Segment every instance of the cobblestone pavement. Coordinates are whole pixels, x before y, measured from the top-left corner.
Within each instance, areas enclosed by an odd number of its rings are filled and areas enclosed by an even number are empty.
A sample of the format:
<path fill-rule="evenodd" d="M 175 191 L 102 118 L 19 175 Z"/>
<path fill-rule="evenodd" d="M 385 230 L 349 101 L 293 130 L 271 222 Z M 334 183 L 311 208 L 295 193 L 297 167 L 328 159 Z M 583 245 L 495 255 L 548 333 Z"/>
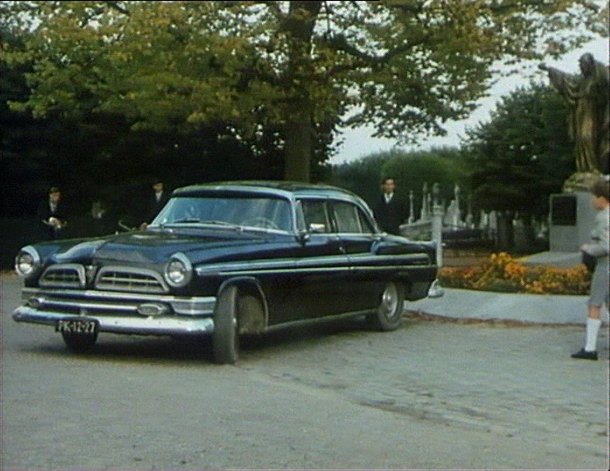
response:
<path fill-rule="evenodd" d="M 246 343 L 242 360 L 237 367 L 212 365 L 209 345 L 186 345 L 167 339 L 102 335 L 95 353 L 74 356 L 66 351 L 58 335 L 47 328 L 15 324 L 9 315 L 18 302 L 19 283 L 14 278 L 2 277 L 2 380 L 3 469 L 195 469 L 218 468 L 495 468 L 608 469 L 608 333 L 603 330 L 600 340 L 601 362 L 573 361 L 569 355 L 581 346 L 585 329 L 579 327 L 512 326 L 508 323 L 458 323 L 409 318 L 401 329 L 390 333 L 367 332 L 358 321 L 274 333 L 259 341 Z"/>

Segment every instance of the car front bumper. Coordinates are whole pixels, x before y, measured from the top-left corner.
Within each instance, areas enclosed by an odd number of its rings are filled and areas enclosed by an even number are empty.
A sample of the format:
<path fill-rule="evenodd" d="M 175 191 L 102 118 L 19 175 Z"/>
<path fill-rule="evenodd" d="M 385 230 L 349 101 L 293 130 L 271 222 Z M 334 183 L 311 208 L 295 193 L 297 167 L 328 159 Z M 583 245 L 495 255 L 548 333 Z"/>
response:
<path fill-rule="evenodd" d="M 22 322 L 55 326 L 59 320 L 84 318 L 97 320 L 100 332 L 146 335 L 192 335 L 212 333 L 214 328 L 213 315 L 216 297 L 182 297 L 124 293 L 90 290 L 39 290 L 25 287 L 22 297 L 25 304 L 14 310 L 13 319 L 18 322 Z M 159 315 L 149 315 L 151 306 L 155 308 Z"/>

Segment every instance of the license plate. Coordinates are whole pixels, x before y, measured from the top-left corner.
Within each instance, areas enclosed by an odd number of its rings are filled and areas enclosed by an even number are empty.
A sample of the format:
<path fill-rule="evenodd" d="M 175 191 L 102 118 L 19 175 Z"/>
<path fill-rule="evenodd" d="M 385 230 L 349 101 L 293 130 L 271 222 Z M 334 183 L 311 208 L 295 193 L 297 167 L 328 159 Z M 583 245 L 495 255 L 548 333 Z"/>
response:
<path fill-rule="evenodd" d="M 93 334 L 97 333 L 99 325 L 97 321 L 93 319 L 63 319 L 58 321 L 55 328 L 56 332 L 68 333 L 89 334 Z"/>

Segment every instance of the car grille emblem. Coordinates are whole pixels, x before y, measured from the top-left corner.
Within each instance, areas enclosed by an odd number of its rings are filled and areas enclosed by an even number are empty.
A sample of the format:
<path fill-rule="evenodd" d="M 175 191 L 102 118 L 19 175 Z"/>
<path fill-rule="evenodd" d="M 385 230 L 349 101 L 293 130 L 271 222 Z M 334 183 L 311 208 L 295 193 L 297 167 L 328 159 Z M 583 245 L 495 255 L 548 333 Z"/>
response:
<path fill-rule="evenodd" d="M 85 272 L 87 284 L 90 285 L 93 283 L 97 269 L 97 267 L 92 265 L 89 265 L 85 267 Z"/>

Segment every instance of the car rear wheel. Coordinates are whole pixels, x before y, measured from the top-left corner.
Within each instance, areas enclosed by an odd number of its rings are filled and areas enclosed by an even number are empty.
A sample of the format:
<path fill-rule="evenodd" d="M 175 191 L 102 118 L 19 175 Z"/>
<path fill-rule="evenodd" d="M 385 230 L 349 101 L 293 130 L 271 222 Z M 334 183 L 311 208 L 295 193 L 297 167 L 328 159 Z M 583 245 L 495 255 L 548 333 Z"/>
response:
<path fill-rule="evenodd" d="M 403 305 L 405 297 L 405 287 L 401 284 L 393 282 L 387 283 L 381 296 L 380 304 L 375 312 L 368 315 L 367 318 L 372 327 L 381 331 L 388 331 L 397 329 L 401 325 L 402 319 Z"/>
<path fill-rule="evenodd" d="M 237 307 L 238 290 L 236 286 L 231 286 L 224 289 L 218 297 L 216 308 L 214 315 L 214 330 L 212 339 L 214 360 L 219 364 L 236 364 L 239 354 L 239 341 L 238 330 Z"/>
<path fill-rule="evenodd" d="M 73 333 L 62 332 L 62 336 L 65 343 L 68 348 L 73 351 L 78 352 L 88 351 L 93 347 L 97 340 L 98 335 L 97 333 L 93 334 Z"/>

